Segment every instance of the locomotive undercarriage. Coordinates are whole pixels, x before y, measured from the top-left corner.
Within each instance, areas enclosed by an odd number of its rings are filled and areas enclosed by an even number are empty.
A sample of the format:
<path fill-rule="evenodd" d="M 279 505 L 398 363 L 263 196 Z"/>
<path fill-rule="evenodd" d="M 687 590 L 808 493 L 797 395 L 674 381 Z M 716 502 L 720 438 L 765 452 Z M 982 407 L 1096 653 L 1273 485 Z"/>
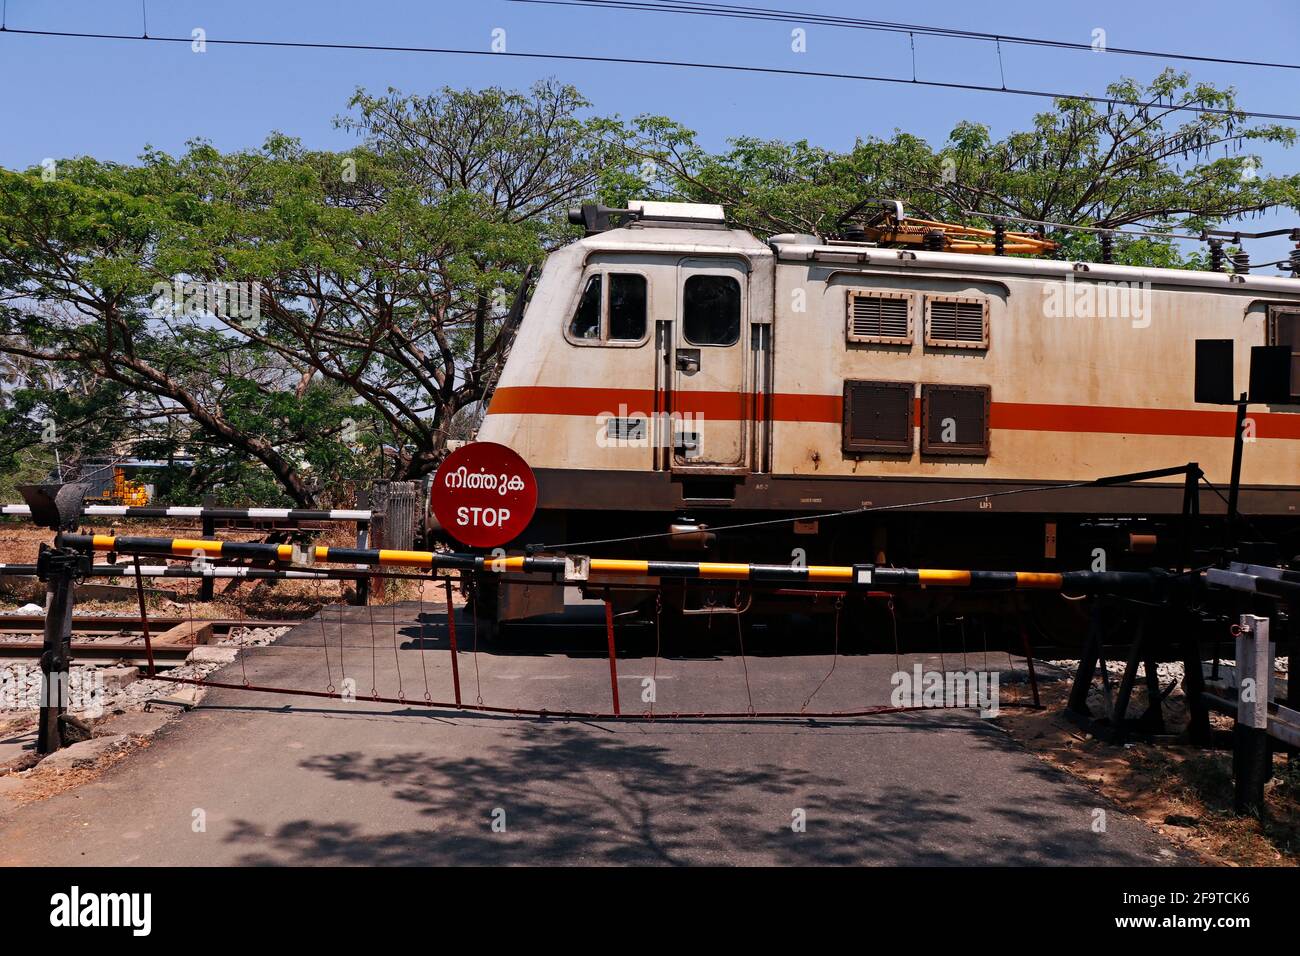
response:
<path fill-rule="evenodd" d="M 850 565 L 868 563 L 888 566 L 1032 571 L 1172 569 L 1208 565 L 1225 539 L 1223 516 L 1201 516 L 1186 530 L 1181 515 L 1003 514 L 900 511 L 813 519 L 791 512 L 695 510 L 666 515 L 641 511 L 541 511 L 522 540 L 534 544 L 574 543 L 572 547 L 545 549 L 597 557 Z M 1082 644 L 1088 624 L 1085 603 L 1054 593 L 933 590 L 904 591 L 891 596 L 848 592 L 812 585 L 797 588 L 663 580 L 592 580 L 580 589 L 583 598 L 609 600 L 622 621 L 647 624 L 657 620 L 680 641 L 735 632 L 728 619 L 739 615 L 766 632 L 826 642 L 838 625 L 842 650 L 889 652 L 899 646 L 916 650 L 952 650 L 967 645 L 1020 653 L 1028 640 L 1037 649 L 1052 645 L 1067 651 Z M 475 575 L 470 588 L 480 623 L 492 633 L 498 625 L 562 611 L 564 589 L 525 575 Z M 1260 559 L 1286 561 L 1300 546 L 1300 520 L 1276 517 L 1252 518 L 1253 537 L 1280 543 L 1287 554 L 1257 555 Z M 765 521 L 765 525 L 714 534 L 709 528 Z M 665 535 L 695 525 L 700 533 Z"/>

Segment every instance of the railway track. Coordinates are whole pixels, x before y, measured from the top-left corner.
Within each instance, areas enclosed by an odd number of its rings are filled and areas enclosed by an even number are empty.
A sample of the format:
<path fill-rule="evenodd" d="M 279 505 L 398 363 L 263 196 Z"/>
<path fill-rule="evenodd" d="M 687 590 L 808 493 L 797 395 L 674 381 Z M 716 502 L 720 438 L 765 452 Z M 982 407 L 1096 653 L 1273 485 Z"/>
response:
<path fill-rule="evenodd" d="M 137 616 L 85 616 L 73 618 L 72 625 L 73 632 L 120 633 L 124 631 L 142 631 L 141 619 Z M 292 627 L 301 624 L 302 620 L 220 619 L 208 619 L 194 618 L 195 623 L 211 624 L 215 631 L 226 632 L 235 627 Z M 44 615 L 0 615 L 0 634 L 38 632 L 43 631 L 45 620 Z M 149 618 L 150 633 L 160 632 L 189 622 L 190 618 Z"/>
<path fill-rule="evenodd" d="M 72 665 L 89 662 L 98 663 L 118 662 L 132 666 L 147 666 L 148 660 L 143 643 L 105 642 L 72 644 Z M 44 645 L 38 641 L 25 642 L 0 642 L 0 660 L 39 660 Z M 175 645 L 163 644 L 153 646 L 152 651 L 155 664 L 159 666 L 174 666 L 183 663 L 196 645 Z"/>
<path fill-rule="evenodd" d="M 145 666 L 148 662 L 144 643 L 137 639 L 125 641 L 98 640 L 74 642 L 72 646 L 72 662 L 117 662 L 134 666 Z M 74 617 L 72 624 L 74 633 L 84 638 L 124 636 L 144 633 L 139 617 L 123 616 Z M 173 666 L 184 662 L 196 645 L 190 643 L 178 644 L 154 641 L 151 646 L 155 665 Z M 0 660 L 38 660 L 43 650 L 42 640 L 10 641 L 0 640 Z M 227 633 L 234 627 L 261 628 L 295 626 L 303 622 L 296 620 L 239 620 L 231 619 L 199 620 L 195 623 L 211 624 L 215 633 Z M 39 615 L 0 616 L 0 635 L 38 633 L 44 628 L 44 617 Z M 150 633 L 155 636 L 171 628 L 187 623 L 189 619 L 159 618 L 149 620 Z"/>

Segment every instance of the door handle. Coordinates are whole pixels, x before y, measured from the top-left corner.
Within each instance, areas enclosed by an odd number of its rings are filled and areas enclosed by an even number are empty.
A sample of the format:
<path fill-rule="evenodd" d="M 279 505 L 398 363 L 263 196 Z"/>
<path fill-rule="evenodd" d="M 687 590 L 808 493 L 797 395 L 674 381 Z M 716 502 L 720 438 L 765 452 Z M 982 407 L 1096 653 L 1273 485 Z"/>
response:
<path fill-rule="evenodd" d="M 695 374 L 700 370 L 701 364 L 701 354 L 699 349 L 678 349 L 676 353 L 676 369 L 687 374 Z"/>

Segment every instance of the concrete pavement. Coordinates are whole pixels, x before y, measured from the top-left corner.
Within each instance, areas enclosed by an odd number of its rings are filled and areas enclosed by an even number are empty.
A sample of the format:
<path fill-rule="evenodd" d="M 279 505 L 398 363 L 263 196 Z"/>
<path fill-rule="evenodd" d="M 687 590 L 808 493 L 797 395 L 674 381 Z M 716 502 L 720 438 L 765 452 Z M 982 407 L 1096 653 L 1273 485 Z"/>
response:
<path fill-rule="evenodd" d="M 418 622 L 414 606 L 391 608 L 334 610 L 220 672 L 220 679 L 318 689 L 352 676 L 360 693 L 397 694 L 398 682 L 410 705 L 378 705 L 212 689 L 200 708 L 172 722 L 147 746 L 88 785 L 0 816 L 0 863 L 45 865 L 278 864 L 339 865 L 448 864 L 1149 864 L 1184 862 L 1160 836 L 1022 750 L 994 726 L 967 711 L 922 712 L 837 720 L 591 721 L 465 715 L 425 706 L 422 695 L 451 699 L 449 657 L 439 611 Z M 725 653 L 724 633 L 715 652 L 658 661 L 656 709 L 681 710 L 794 709 L 826 678 L 809 708 L 840 709 L 888 703 L 894 655 L 839 656 L 811 651 L 797 656 Z M 609 677 L 601 630 L 552 629 L 473 655 L 469 621 L 462 621 L 460 666 L 465 699 L 533 707 L 603 710 L 609 706 Z M 656 671 L 652 641 L 630 634 L 620 637 L 620 690 L 625 712 L 643 712 L 643 680 Z M 1108 810 L 1105 832 L 1093 832 L 1097 807 Z"/>

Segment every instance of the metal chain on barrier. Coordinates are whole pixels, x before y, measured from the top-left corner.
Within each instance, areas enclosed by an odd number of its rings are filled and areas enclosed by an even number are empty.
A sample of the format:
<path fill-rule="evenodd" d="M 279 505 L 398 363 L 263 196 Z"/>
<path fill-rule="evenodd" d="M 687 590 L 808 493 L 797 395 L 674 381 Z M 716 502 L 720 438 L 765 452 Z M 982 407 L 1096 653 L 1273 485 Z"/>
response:
<path fill-rule="evenodd" d="M 344 656 L 344 621 L 346 614 L 346 605 L 339 605 L 339 662 L 341 686 L 346 687 L 347 677 Z"/>
<path fill-rule="evenodd" d="M 472 645 L 472 654 L 475 668 L 476 688 L 476 703 L 482 706 L 483 702 L 481 690 L 481 682 L 478 655 L 478 621 L 479 615 L 477 583 L 475 584 L 471 593 L 472 625 L 473 630 Z M 449 603 L 448 614 L 455 612 Z"/>
<path fill-rule="evenodd" d="M 332 692 L 335 688 L 333 681 L 328 646 L 328 640 L 325 616 L 325 606 L 322 599 L 322 583 L 318 580 L 315 587 L 315 599 L 318 609 L 317 614 L 319 614 L 322 643 L 327 673 L 327 691 Z"/>
<path fill-rule="evenodd" d="M 752 696 L 752 692 L 748 673 L 747 660 L 744 648 L 743 626 L 740 609 L 740 591 L 738 586 L 736 592 L 736 609 L 735 618 L 737 625 L 737 633 L 748 704 L 748 715 L 753 716 L 755 712 Z"/>
<path fill-rule="evenodd" d="M 658 688 L 657 673 L 661 649 L 662 594 L 656 591 L 655 600 L 655 655 L 652 667 L 650 706 L 647 715 L 650 719 L 654 719 L 654 708 L 657 698 Z"/>
<path fill-rule="evenodd" d="M 405 699 L 402 676 L 400 666 L 400 658 L 398 652 L 398 643 L 397 602 L 393 601 L 392 606 L 392 638 L 396 672 L 397 676 L 398 697 L 401 701 Z"/>
<path fill-rule="evenodd" d="M 369 626 L 371 638 L 372 663 L 371 696 L 377 696 L 377 639 L 375 631 L 374 614 L 374 606 L 367 604 Z"/>
<path fill-rule="evenodd" d="M 947 673 L 946 661 L 944 651 L 944 641 L 942 627 L 942 612 L 935 616 L 936 635 L 936 639 L 940 661 L 940 673 Z"/>
<path fill-rule="evenodd" d="M 835 671 L 838 661 L 838 654 L 841 620 L 843 605 L 843 597 L 837 597 L 835 606 L 833 653 L 832 662 L 829 670 L 814 690 L 803 702 L 800 709 L 801 714 L 805 712 L 809 704 L 831 677 Z"/>
<path fill-rule="evenodd" d="M 237 647 L 236 651 L 241 667 L 242 680 L 246 686 L 251 686 L 248 677 L 246 669 L 246 647 Z M 238 605 L 240 626 L 244 633 L 245 639 L 248 639 L 249 629 L 247 625 L 246 605 L 241 601 Z M 192 607 L 192 593 L 191 595 L 191 609 Z"/>
<path fill-rule="evenodd" d="M 890 618 L 895 660 L 895 669 L 896 673 L 901 673 L 901 657 L 896 612 L 894 602 L 892 596 L 887 600 L 887 608 Z"/>
<path fill-rule="evenodd" d="M 418 589 L 419 650 L 424 689 L 423 698 L 426 703 L 432 700 L 428 679 L 426 660 L 426 644 L 425 601 L 424 589 L 425 585 L 421 580 Z"/>

